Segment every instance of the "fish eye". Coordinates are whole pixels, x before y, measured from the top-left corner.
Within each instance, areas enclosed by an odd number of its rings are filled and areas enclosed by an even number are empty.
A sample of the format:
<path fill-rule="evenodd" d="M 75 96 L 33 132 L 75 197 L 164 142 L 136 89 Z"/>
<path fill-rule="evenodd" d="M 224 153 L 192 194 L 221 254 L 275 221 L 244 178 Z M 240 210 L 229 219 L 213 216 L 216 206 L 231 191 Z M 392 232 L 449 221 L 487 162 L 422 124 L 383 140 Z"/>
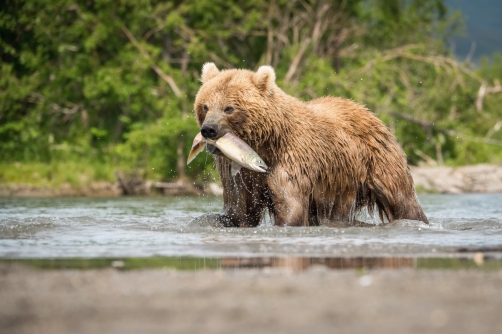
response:
<path fill-rule="evenodd" d="M 203 111 L 206 112 L 208 111 L 208 109 L 207 105 L 204 104 L 203 107 Z"/>
<path fill-rule="evenodd" d="M 231 114 L 234 110 L 235 109 L 231 106 L 227 106 L 224 110 L 225 113 L 227 114 Z"/>

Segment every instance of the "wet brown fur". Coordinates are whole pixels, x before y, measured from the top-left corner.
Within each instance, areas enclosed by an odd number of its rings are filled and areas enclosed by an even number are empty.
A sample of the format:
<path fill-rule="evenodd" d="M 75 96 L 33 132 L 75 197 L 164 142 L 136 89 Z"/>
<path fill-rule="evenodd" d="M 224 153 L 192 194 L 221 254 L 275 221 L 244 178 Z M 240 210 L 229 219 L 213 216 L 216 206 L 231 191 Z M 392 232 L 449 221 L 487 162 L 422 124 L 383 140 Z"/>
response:
<path fill-rule="evenodd" d="M 367 207 L 371 214 L 376 206 L 381 220 L 411 219 L 429 222 L 416 199 L 412 178 L 403 152 L 386 126 L 363 106 L 347 99 L 332 97 L 323 97 L 305 103 L 283 92 L 275 83 L 275 73 L 271 67 L 263 66 L 256 72 L 238 69 L 219 71 L 213 63 L 207 63 L 203 69 L 202 80 L 203 84 L 196 97 L 195 109 L 199 126 L 206 122 L 218 125 L 219 137 L 230 130 L 249 144 L 263 159 L 269 167 L 269 171 L 263 174 L 244 169 L 234 179 L 231 175 L 229 159 L 221 155 L 216 155 L 216 164 L 224 187 L 224 209 L 220 219 L 229 226 L 257 226 L 266 209 L 273 215 L 276 224 L 301 226 L 322 224 L 332 221 L 351 223 L 362 208 Z M 222 111 L 228 106 L 233 106 L 235 110 L 230 116 Z M 203 109 L 204 104 L 210 109 L 206 114 Z"/>

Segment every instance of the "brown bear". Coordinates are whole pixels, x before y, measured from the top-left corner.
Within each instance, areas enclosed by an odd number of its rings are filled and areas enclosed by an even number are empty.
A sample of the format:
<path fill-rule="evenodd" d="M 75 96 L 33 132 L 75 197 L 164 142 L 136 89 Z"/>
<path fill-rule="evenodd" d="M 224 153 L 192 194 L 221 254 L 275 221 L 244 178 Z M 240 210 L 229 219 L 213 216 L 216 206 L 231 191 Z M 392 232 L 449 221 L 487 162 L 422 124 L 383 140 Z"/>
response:
<path fill-rule="evenodd" d="M 212 63 L 206 63 L 202 69 L 201 80 L 203 84 L 197 94 L 194 107 L 197 121 L 204 137 L 215 140 L 230 131 L 243 140 L 257 152 L 269 167 L 266 173 L 260 173 L 243 168 L 235 177 L 231 175 L 231 161 L 213 146 L 208 145 L 207 150 L 215 155 L 216 166 L 220 175 L 224 192 L 224 209 L 217 219 L 226 226 L 247 227 L 257 226 L 267 210 L 278 226 L 305 226 L 339 222 L 349 225 L 355 222 L 357 214 L 366 206 L 371 213 L 377 209 L 381 220 L 411 219 L 429 223 L 416 198 L 413 182 L 404 153 L 387 127 L 363 106 L 347 99 L 332 97 L 323 97 L 307 102 L 303 102 L 287 94 L 276 85 L 274 69 L 269 66 L 261 66 L 257 72 L 239 69 L 220 70 Z"/>

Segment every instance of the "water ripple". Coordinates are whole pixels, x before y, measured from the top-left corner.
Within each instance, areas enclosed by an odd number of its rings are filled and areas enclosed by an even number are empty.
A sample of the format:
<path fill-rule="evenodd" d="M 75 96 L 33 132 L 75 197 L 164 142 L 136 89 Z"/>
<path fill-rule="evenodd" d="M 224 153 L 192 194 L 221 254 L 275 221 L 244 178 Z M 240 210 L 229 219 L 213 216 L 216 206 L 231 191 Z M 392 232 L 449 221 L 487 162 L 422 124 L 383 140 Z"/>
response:
<path fill-rule="evenodd" d="M 390 256 L 398 254 L 408 254 L 429 256 L 443 254 L 462 248 L 497 247 L 502 246 L 502 213 L 500 206 L 502 198 L 500 194 L 465 195 L 421 195 L 421 203 L 430 220 L 430 225 L 415 221 L 403 220 L 367 227 L 278 227 L 265 223 L 256 228 L 225 228 L 212 225 L 191 223 L 192 219 L 208 212 L 218 212 L 222 206 L 221 199 L 216 197 L 200 198 L 196 197 L 114 198 L 104 199 L 86 198 L 34 199 L 0 199 L 0 256 L 13 258 L 130 256 L 139 257 L 158 255 L 167 256 L 348 256 Z"/>

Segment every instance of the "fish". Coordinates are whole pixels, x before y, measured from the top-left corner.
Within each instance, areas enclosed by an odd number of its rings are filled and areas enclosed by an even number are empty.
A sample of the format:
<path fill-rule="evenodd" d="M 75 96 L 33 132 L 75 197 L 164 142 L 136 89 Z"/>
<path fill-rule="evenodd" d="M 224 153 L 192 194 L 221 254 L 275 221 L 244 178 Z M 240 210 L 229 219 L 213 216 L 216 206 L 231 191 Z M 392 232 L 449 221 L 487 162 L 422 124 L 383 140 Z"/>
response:
<path fill-rule="evenodd" d="M 262 158 L 245 142 L 230 132 L 216 140 L 206 139 L 199 132 L 194 139 L 191 150 L 189 154 L 187 164 L 189 164 L 203 149 L 205 144 L 210 144 L 216 147 L 228 158 L 232 161 L 231 170 L 232 177 L 235 177 L 240 171 L 242 167 L 261 173 L 267 172 L 268 167 Z"/>

